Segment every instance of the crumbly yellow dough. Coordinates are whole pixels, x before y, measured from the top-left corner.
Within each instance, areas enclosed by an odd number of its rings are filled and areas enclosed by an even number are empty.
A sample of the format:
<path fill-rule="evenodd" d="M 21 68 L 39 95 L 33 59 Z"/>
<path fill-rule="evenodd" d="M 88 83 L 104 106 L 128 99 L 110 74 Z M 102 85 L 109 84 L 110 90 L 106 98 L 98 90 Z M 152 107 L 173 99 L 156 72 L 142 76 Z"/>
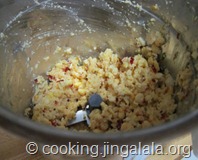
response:
<path fill-rule="evenodd" d="M 121 58 L 110 49 L 106 49 L 103 53 L 102 51 L 97 58 L 90 57 L 83 60 L 80 57 L 71 55 L 68 59 L 62 60 L 55 65 L 47 74 L 47 79 L 42 76 L 38 76 L 35 80 L 36 85 L 35 89 L 35 93 L 32 99 L 34 106 L 35 107 L 26 109 L 25 114 L 34 120 L 42 123 L 51 125 L 56 127 L 67 128 L 68 121 L 74 118 L 79 107 L 84 109 L 88 98 L 91 94 L 96 93 L 100 94 L 103 100 L 101 105 L 101 109 L 95 109 L 89 114 L 91 125 L 89 127 L 84 124 L 78 124 L 71 127 L 69 129 L 91 131 L 99 133 L 101 132 L 118 131 L 125 131 L 148 127 L 160 124 L 171 120 L 176 117 L 175 111 L 177 107 L 177 105 L 174 99 L 174 93 L 173 89 L 174 85 L 174 81 L 166 68 L 162 73 L 157 59 L 160 53 L 160 45 L 156 45 L 151 47 L 146 46 L 142 48 L 140 52 L 134 56 Z"/>
<path fill-rule="evenodd" d="M 157 61 L 151 57 L 147 60 L 140 55 L 137 55 L 133 57 L 127 57 L 120 59 L 117 54 L 113 54 L 112 50 L 108 49 L 106 51 L 100 54 L 99 58 L 89 58 L 83 61 L 78 57 L 72 57 L 67 60 L 63 60 L 56 64 L 47 74 L 49 80 L 45 80 L 43 76 L 38 76 L 36 80 L 36 91 L 32 100 L 35 105 L 33 109 L 33 120 L 56 126 L 65 127 L 68 121 L 74 118 L 79 105 L 84 108 L 88 98 L 92 93 L 96 93 L 100 94 L 103 100 L 102 106 L 102 110 L 93 110 L 90 115 L 91 124 L 90 129 L 96 132 L 104 132 L 110 129 L 122 130 L 123 131 L 155 125 L 163 122 L 171 118 L 173 112 L 176 107 L 173 97 L 173 80 L 168 72 L 163 74 L 159 72 L 159 66 Z"/>

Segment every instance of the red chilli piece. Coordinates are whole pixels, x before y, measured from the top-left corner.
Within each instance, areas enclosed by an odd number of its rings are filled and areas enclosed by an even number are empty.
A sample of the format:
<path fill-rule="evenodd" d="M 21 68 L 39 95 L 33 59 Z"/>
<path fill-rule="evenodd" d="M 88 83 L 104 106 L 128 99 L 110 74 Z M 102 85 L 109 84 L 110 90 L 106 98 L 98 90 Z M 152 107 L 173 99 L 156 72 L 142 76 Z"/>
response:
<path fill-rule="evenodd" d="M 51 124 L 56 127 L 58 125 L 56 121 L 57 120 L 50 120 Z"/>
<path fill-rule="evenodd" d="M 123 123 L 123 120 L 119 120 L 118 119 L 116 128 L 119 130 L 120 130 Z"/>
<path fill-rule="evenodd" d="M 64 70 L 62 71 L 66 72 L 70 70 L 70 68 L 68 67 L 66 67 L 62 69 Z"/>
<path fill-rule="evenodd" d="M 56 105 L 58 105 L 58 101 L 55 100 L 54 103 Z"/>
<path fill-rule="evenodd" d="M 162 113 L 161 115 L 161 119 L 164 120 L 166 120 L 168 117 L 167 113 Z"/>
<path fill-rule="evenodd" d="M 38 83 L 38 79 L 37 78 L 33 80 L 35 81 L 33 82 Z"/>
<path fill-rule="evenodd" d="M 51 75 L 48 75 L 48 79 L 51 80 L 55 80 L 55 77 Z"/>
<path fill-rule="evenodd" d="M 153 64 L 152 67 L 151 67 L 154 73 L 157 73 L 157 70 L 154 66 Z"/>
<path fill-rule="evenodd" d="M 134 58 L 132 56 L 130 59 L 130 64 L 133 64 L 134 62 Z"/>

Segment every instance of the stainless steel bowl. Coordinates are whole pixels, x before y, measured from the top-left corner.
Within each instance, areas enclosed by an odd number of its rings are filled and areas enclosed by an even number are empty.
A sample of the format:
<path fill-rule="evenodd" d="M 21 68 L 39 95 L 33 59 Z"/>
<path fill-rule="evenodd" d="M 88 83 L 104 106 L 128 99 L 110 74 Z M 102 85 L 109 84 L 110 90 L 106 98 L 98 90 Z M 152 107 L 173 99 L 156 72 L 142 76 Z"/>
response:
<path fill-rule="evenodd" d="M 73 132 L 55 128 L 36 123 L 24 117 L 23 114 L 24 109 L 29 105 L 33 92 L 33 80 L 36 74 L 42 74 L 61 57 L 53 54 L 56 46 L 69 46 L 73 48 L 75 53 L 85 57 L 92 56 L 98 56 L 96 51 L 89 49 L 93 46 L 97 46 L 99 51 L 109 47 L 122 55 L 135 52 L 132 43 L 135 37 L 146 37 L 148 30 L 153 31 L 159 30 L 165 33 L 168 42 L 164 49 L 168 54 L 163 64 L 170 70 L 173 77 L 182 69 L 190 64 L 194 69 L 194 74 L 193 79 L 197 78 L 198 34 L 197 28 L 198 24 L 198 2 L 195 0 L 184 1 L 174 0 L 167 0 L 163 1 L 151 0 L 147 1 L 143 0 L 136 1 L 122 0 L 103 0 L 99 1 L 91 0 L 53 0 L 36 0 L 32 1 L 26 0 L 22 1 L 12 0 L 1 0 L 0 5 L 0 100 L 0 125 L 6 129 L 22 136 L 42 143 L 63 144 L 69 142 L 84 144 L 102 144 L 107 141 L 112 144 L 138 144 L 138 142 L 149 143 L 153 141 L 160 142 L 183 134 L 189 131 L 193 131 L 197 126 L 198 117 L 196 88 L 192 85 L 188 104 L 181 102 L 180 106 L 182 111 L 178 119 L 155 127 L 133 131 L 126 132 L 98 134 Z M 43 61 L 45 56 L 50 56 L 50 61 Z M 150 23 L 151 19 L 156 22 Z"/>

